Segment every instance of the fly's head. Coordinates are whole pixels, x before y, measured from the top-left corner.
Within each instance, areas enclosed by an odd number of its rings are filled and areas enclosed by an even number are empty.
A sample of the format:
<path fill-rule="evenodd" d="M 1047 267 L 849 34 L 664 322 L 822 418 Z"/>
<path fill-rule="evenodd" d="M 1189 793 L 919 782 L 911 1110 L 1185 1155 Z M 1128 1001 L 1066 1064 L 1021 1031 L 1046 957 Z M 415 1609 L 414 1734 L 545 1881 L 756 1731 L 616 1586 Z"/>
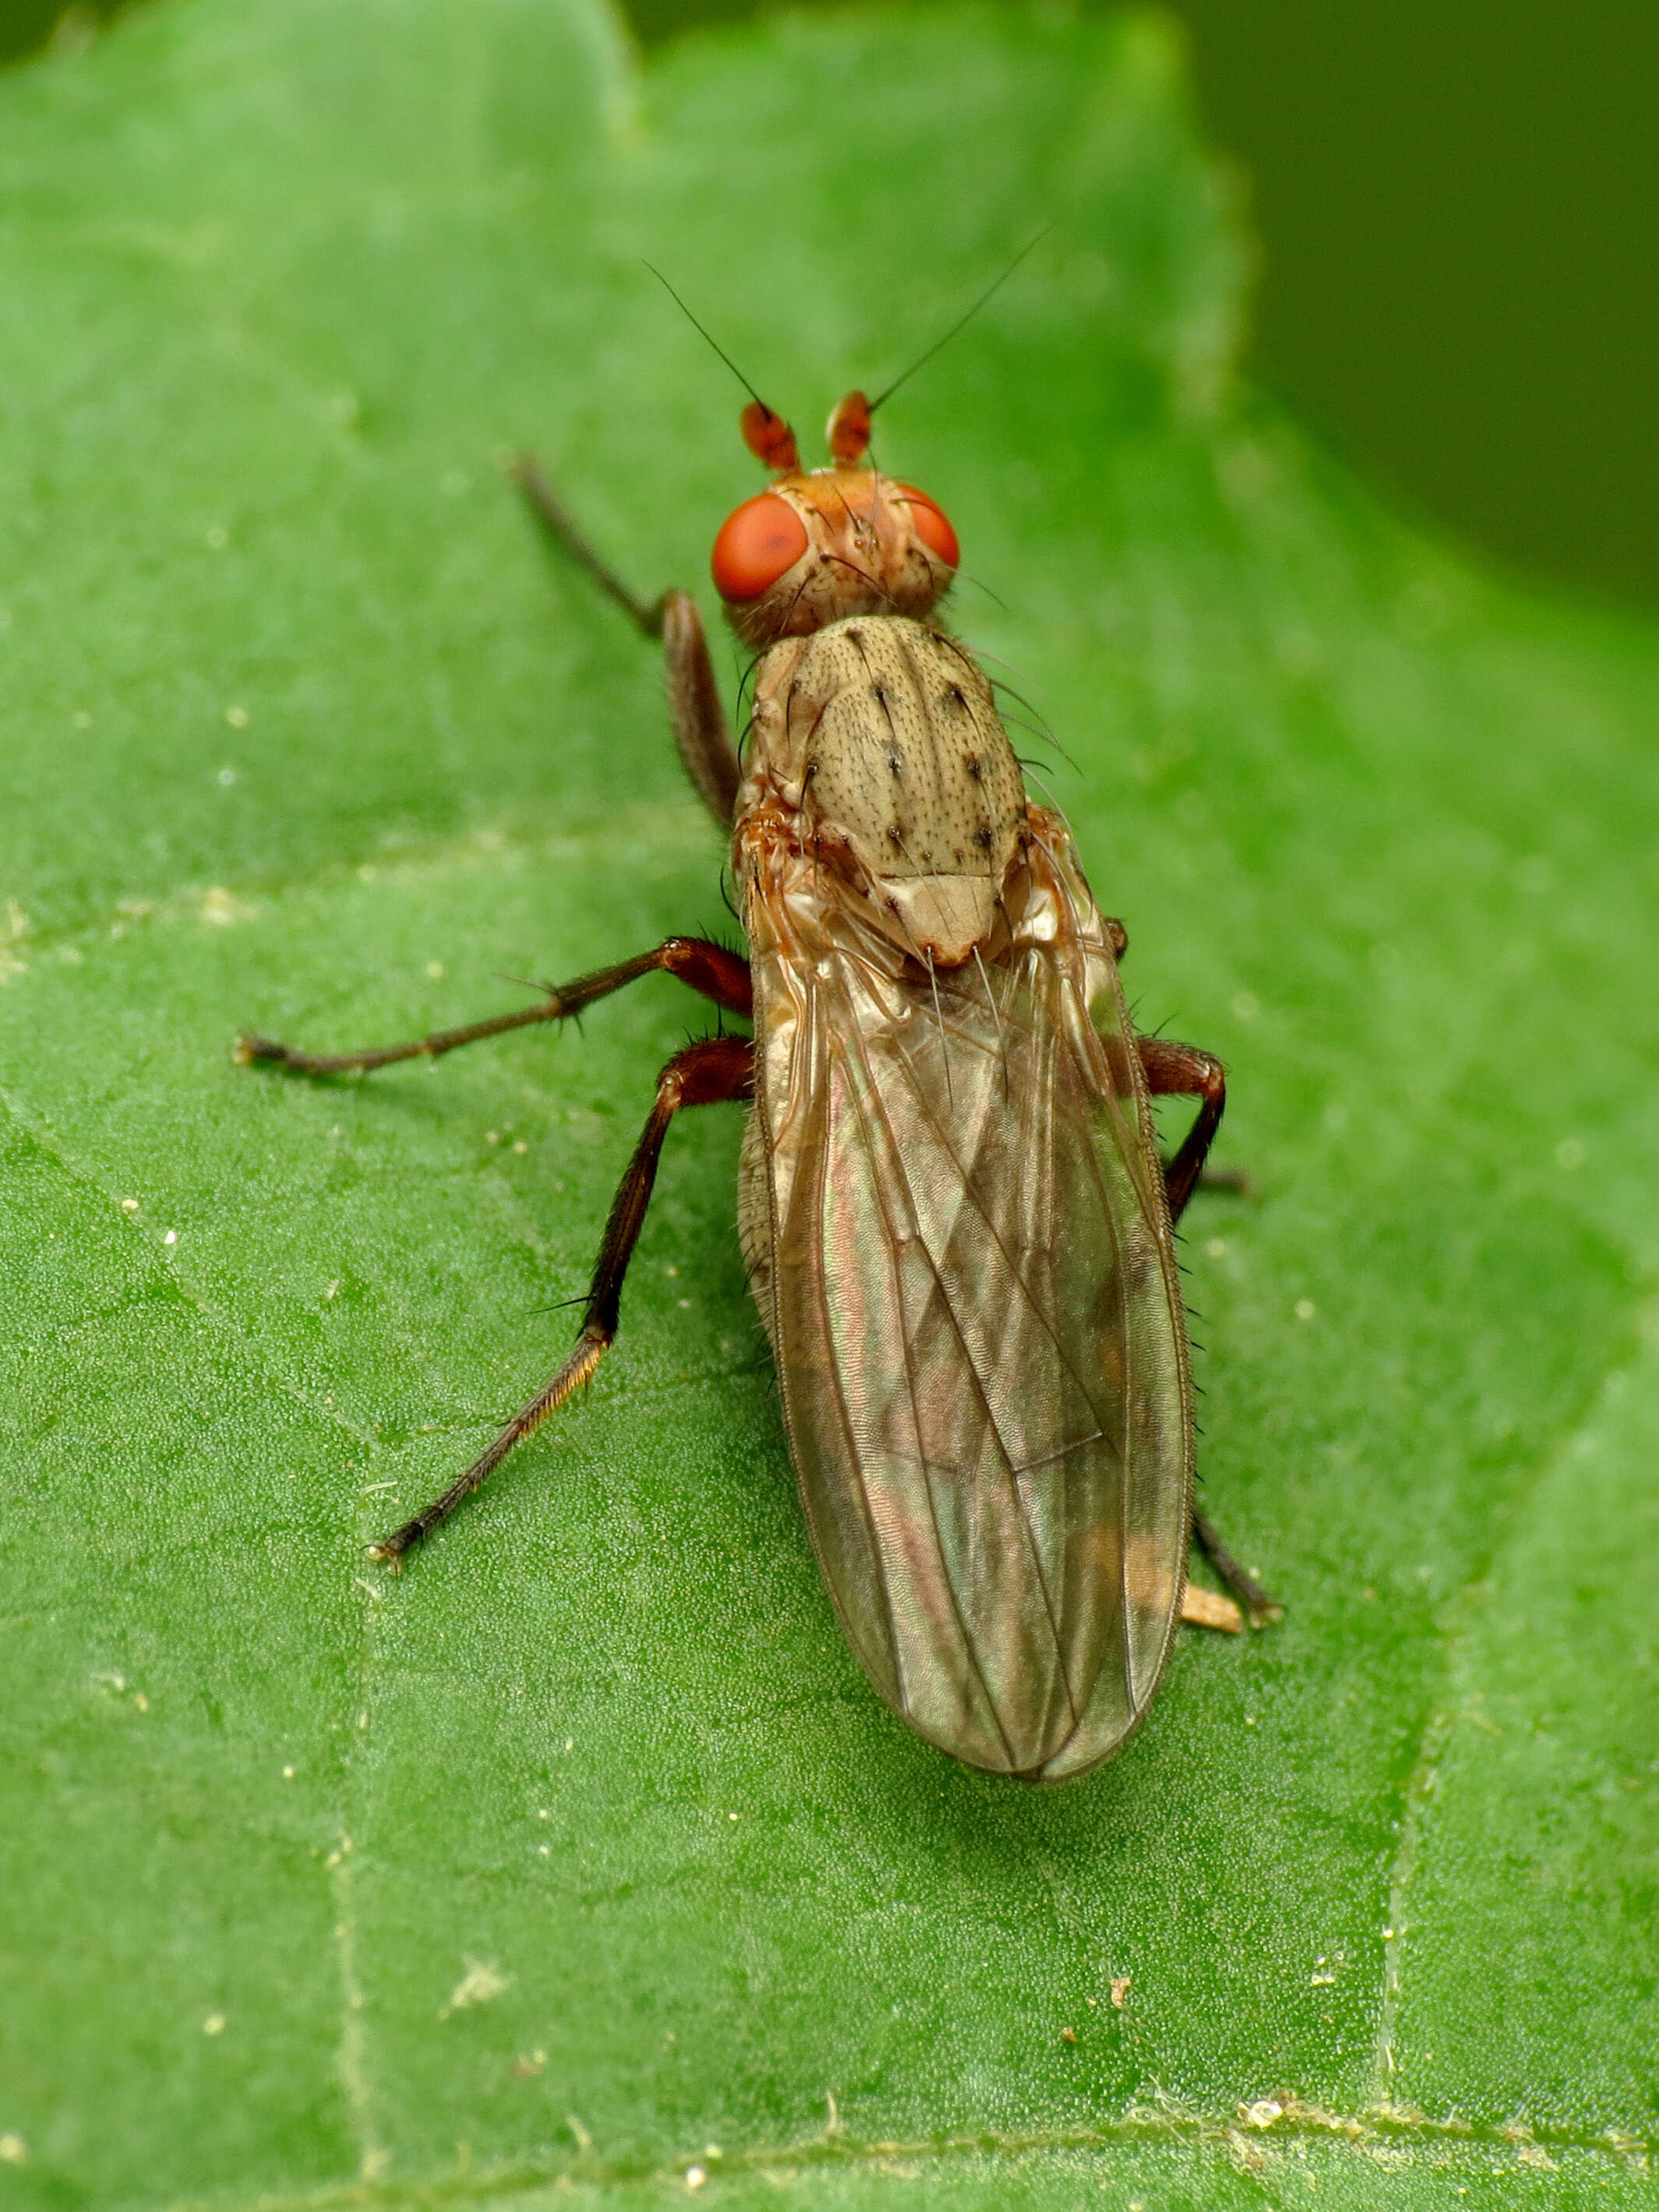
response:
<path fill-rule="evenodd" d="M 896 615 L 924 619 L 949 587 L 960 562 L 957 539 L 943 511 L 926 495 L 877 471 L 865 459 L 870 435 L 870 407 L 862 392 L 853 392 L 838 405 L 828 426 L 830 467 L 803 471 L 793 431 L 758 399 L 744 408 L 740 425 L 749 449 L 778 473 L 770 489 L 738 507 L 725 522 L 712 549 L 711 573 L 733 629 L 744 643 L 757 649 L 857 615 Z"/>

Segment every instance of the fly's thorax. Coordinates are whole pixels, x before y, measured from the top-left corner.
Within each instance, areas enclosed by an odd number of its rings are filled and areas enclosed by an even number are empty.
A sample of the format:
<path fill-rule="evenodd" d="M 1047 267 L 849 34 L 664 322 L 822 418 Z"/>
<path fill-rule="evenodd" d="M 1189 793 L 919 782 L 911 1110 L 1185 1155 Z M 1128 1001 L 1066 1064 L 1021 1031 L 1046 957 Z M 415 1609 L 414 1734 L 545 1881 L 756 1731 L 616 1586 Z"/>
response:
<path fill-rule="evenodd" d="M 1022 851 L 1026 806 L 1021 775 L 983 673 L 957 642 L 924 623 L 892 616 L 852 617 L 769 652 L 757 674 L 750 783 L 739 804 L 742 812 L 764 803 L 790 821 L 792 836 L 830 871 L 840 887 L 867 900 L 880 926 L 915 957 L 948 969 L 963 963 L 993 933 L 1000 890 Z"/>

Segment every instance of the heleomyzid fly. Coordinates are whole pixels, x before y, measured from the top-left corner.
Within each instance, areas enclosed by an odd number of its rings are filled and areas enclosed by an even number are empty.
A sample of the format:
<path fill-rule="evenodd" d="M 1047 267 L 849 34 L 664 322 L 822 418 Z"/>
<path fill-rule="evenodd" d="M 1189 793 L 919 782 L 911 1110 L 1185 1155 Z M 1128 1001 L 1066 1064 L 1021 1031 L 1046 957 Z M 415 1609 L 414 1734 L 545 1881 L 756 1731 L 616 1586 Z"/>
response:
<path fill-rule="evenodd" d="M 1097 906 L 1061 815 L 1030 798 L 988 678 L 939 612 L 960 565 L 957 534 L 938 503 L 870 463 L 872 404 L 854 391 L 830 417 L 828 467 L 804 471 L 793 430 L 755 395 L 740 418 L 744 441 L 774 481 L 727 518 L 714 540 L 711 572 L 732 628 L 757 656 L 744 750 L 732 742 L 696 601 L 682 590 L 643 605 L 592 551 L 533 462 L 516 475 L 538 520 L 665 653 L 671 721 L 682 761 L 731 842 L 748 958 L 702 938 L 677 937 L 502 1016 L 378 1050 L 322 1055 L 244 1036 L 240 1060 L 317 1076 L 368 1071 L 575 1014 L 645 974 L 665 969 L 754 1030 L 694 1042 L 671 1059 L 606 1222 L 574 1350 L 445 1492 L 374 1548 L 393 1568 L 596 1370 L 616 1337 L 623 1287 L 670 1124 L 684 1107 L 747 1103 L 738 1219 L 750 1282 L 775 1356 L 791 1453 L 820 1566 L 848 1641 L 880 1695 L 923 1737 L 972 1766 L 1035 1780 L 1075 1776 L 1114 1753 L 1146 1715 L 1182 1620 L 1237 1629 L 1238 1607 L 1186 1578 L 1194 1536 L 1258 1624 L 1276 1610 L 1195 1509 L 1193 1387 L 1173 1232 L 1196 1187 L 1225 1104 L 1224 1069 L 1210 1054 L 1133 1031 L 1117 974 L 1127 938 Z M 1160 1161 L 1151 1101 L 1165 1093 L 1196 1097 L 1197 1117 L 1170 1160 Z"/>

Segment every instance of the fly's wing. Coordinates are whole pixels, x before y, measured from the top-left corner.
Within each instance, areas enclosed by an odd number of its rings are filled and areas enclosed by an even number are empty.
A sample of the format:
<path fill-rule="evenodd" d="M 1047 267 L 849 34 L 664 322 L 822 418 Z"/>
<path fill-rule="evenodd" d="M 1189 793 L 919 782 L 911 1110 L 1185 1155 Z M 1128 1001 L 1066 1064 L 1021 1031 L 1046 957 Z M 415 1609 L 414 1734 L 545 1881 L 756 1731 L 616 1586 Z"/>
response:
<path fill-rule="evenodd" d="M 874 930 L 779 866 L 750 879 L 750 916 L 758 1030 L 757 1097 L 771 1212 L 770 1265 L 763 1288 L 801 1492 L 827 1581 L 854 1650 L 882 1694 L 922 1735 L 970 1765 L 1054 1779 L 1108 1757 L 1140 1718 L 1158 1682 L 1180 1604 L 1190 1512 L 1191 1421 L 1184 1326 L 1147 1103 L 1116 977 L 1087 888 L 1063 860 L 1032 868 L 1006 945 L 994 959 L 917 983 Z"/>

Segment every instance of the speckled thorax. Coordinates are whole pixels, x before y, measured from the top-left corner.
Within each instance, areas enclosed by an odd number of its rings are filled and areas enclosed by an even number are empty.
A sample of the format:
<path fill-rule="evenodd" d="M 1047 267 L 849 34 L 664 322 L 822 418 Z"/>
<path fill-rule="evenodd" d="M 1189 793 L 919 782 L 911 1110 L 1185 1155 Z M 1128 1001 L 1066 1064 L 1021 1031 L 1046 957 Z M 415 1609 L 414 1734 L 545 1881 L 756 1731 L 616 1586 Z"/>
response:
<path fill-rule="evenodd" d="M 757 671 L 747 775 L 738 800 L 739 852 L 744 823 L 760 811 L 789 824 L 793 840 L 872 903 L 882 927 L 919 957 L 946 968 L 961 964 L 991 934 L 999 893 L 1020 850 L 1026 811 L 1022 778 L 985 677 L 963 647 L 939 629 L 907 617 L 860 615 L 770 647 Z"/>

